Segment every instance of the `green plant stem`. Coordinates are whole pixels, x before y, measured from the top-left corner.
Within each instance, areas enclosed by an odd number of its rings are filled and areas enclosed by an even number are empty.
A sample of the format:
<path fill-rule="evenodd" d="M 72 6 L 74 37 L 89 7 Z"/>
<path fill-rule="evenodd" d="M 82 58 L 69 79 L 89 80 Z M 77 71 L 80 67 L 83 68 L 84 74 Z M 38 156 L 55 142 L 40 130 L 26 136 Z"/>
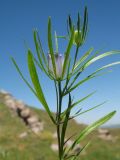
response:
<path fill-rule="evenodd" d="M 60 126 L 61 118 L 60 118 L 62 106 L 62 95 L 61 86 L 61 82 L 58 82 L 58 99 L 59 97 L 58 109 L 57 122 L 57 130 L 58 142 L 59 156 L 59 160 L 62 160 L 62 155 L 61 150 L 62 152 L 61 147 L 62 147 L 61 144 L 61 138 L 60 134 L 61 136 L 60 132 L 61 134 Z"/>
<path fill-rule="evenodd" d="M 57 120 L 58 115 L 57 117 L 58 114 L 58 109 L 59 111 L 58 107 L 59 108 L 58 104 L 59 106 L 58 102 L 59 98 L 58 92 L 57 83 L 54 79 L 55 88 L 56 94 L 57 105 L 56 118 L 56 122 Z"/>
<path fill-rule="evenodd" d="M 58 143 L 59 156 L 59 158 L 61 157 L 60 148 L 61 148 L 60 141 L 60 126 L 61 125 L 57 124 L 57 131 Z M 60 159 L 60 160 L 61 160 L 62 159 Z"/>
<path fill-rule="evenodd" d="M 77 46 L 76 49 L 74 61 L 72 71 L 73 71 L 77 58 L 78 53 L 79 49 L 79 46 Z"/>
<path fill-rule="evenodd" d="M 59 156 L 59 160 L 63 160 L 64 156 L 64 144 L 66 132 L 67 127 L 70 113 L 70 110 L 69 113 L 68 111 L 66 115 L 63 123 L 60 122 L 64 120 L 61 120 L 62 103 L 63 96 L 62 95 L 61 82 L 58 82 L 58 92 L 55 93 L 58 94 L 58 100 L 59 100 L 58 104 L 58 108 L 57 121 L 57 128 L 58 144 Z M 69 99 L 68 108 L 70 107 L 71 103 L 71 96 L 69 93 Z"/>
<path fill-rule="evenodd" d="M 70 113 L 70 112 L 69 110 L 66 114 L 62 127 L 61 134 L 61 149 L 62 157 L 64 157 L 64 145 L 65 139 L 66 131 L 68 124 Z M 67 110 L 71 105 L 71 95 L 69 92 L 69 98 L 68 107 Z"/>

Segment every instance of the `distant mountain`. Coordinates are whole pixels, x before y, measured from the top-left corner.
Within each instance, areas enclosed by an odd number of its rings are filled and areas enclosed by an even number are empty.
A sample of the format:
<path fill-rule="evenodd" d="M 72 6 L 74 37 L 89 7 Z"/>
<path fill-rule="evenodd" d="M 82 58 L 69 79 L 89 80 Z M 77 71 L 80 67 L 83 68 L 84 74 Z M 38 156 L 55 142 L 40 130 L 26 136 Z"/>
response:
<path fill-rule="evenodd" d="M 102 128 L 120 128 L 120 124 L 114 124 L 112 125 L 106 125 Z"/>

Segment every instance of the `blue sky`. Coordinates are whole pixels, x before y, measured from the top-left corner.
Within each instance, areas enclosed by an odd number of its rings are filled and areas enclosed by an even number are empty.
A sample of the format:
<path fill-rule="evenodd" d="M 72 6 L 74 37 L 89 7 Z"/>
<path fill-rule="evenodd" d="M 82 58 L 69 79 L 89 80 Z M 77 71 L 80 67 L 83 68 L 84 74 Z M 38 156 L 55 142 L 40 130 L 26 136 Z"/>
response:
<path fill-rule="evenodd" d="M 69 13 L 75 21 L 79 10 L 81 15 L 83 15 L 83 10 L 85 5 L 87 5 L 89 14 L 89 32 L 86 43 L 81 50 L 80 55 L 92 46 L 97 50 L 98 49 L 104 48 L 103 51 L 114 50 L 112 49 L 120 50 L 120 19 L 119 17 L 120 13 L 119 9 L 120 5 L 120 0 L 103 0 L 99 1 L 95 0 L 59 0 L 61 1 L 53 0 L 50 1 L 46 0 L 23 0 L 19 1 L 13 0 L 1 0 L 0 3 L 0 69 L 1 76 L 0 81 L 0 89 L 3 89 L 13 94 L 16 98 L 21 99 L 26 103 L 32 106 L 36 106 L 42 108 L 41 104 L 37 100 L 24 83 L 19 76 L 10 60 L 9 56 L 12 55 L 16 60 L 19 65 L 25 76 L 29 79 L 29 76 L 26 61 L 27 61 L 26 57 L 27 53 L 25 47 L 24 41 L 26 41 L 29 47 L 35 52 L 35 49 L 33 43 L 32 31 L 35 27 L 38 29 L 41 37 L 44 49 L 46 53 L 48 52 L 47 43 L 47 26 L 48 16 L 51 16 L 53 24 L 53 30 L 57 31 L 58 35 L 62 35 L 66 34 L 66 18 Z M 81 122 L 90 123 L 104 115 L 109 112 L 113 110 L 117 110 L 117 114 L 108 124 L 119 124 L 120 122 L 120 66 L 113 67 L 113 72 L 102 77 L 92 80 L 78 89 L 74 94 L 76 99 L 81 97 L 97 89 L 97 93 L 85 103 L 82 105 L 86 108 L 91 107 L 105 100 L 109 100 L 107 104 L 100 108 L 94 111 L 88 113 L 78 119 Z M 55 110 L 54 98 L 55 100 L 54 91 L 53 93 L 54 87 L 53 83 L 47 80 L 49 79 L 39 72 L 40 76 L 41 83 L 47 99 L 49 103 L 52 110 Z M 108 57 L 92 66 L 87 70 L 86 74 L 103 65 L 116 61 L 120 60 L 120 55 L 116 55 L 114 56 Z M 59 48 L 60 53 L 64 53 L 66 45 L 60 41 Z"/>

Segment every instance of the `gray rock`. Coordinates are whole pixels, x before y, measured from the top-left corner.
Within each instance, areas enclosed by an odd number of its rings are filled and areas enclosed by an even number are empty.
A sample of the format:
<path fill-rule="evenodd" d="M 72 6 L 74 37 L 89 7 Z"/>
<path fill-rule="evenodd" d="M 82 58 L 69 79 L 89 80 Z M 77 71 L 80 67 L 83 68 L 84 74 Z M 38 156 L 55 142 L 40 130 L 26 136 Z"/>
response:
<path fill-rule="evenodd" d="M 32 116 L 28 118 L 27 121 L 29 125 L 31 125 L 38 122 L 39 121 L 37 117 L 38 116 Z"/>
<path fill-rule="evenodd" d="M 14 99 L 10 98 L 11 99 L 7 99 L 5 102 L 5 106 L 6 105 L 11 109 L 16 110 L 16 105 Z"/>
<path fill-rule="evenodd" d="M 23 111 L 21 110 L 25 109 L 25 105 L 22 101 L 18 100 L 16 100 L 15 103 L 16 103 L 16 107 L 20 110 Z"/>
<path fill-rule="evenodd" d="M 108 141 L 114 141 L 114 139 L 112 135 L 107 135 L 107 136 L 103 134 L 101 135 L 97 136 L 101 139 Z"/>
<path fill-rule="evenodd" d="M 31 112 L 29 108 L 26 108 L 22 110 L 20 114 L 22 118 L 25 118 L 30 117 L 31 113 Z"/>
<path fill-rule="evenodd" d="M 29 127 L 34 128 L 38 128 L 40 130 L 38 131 L 43 131 L 44 127 L 44 124 L 41 122 L 37 122 L 33 124 Z"/>
<path fill-rule="evenodd" d="M 24 104 L 21 100 L 18 100 L 14 99 L 14 97 L 12 95 L 5 91 L 1 90 L 0 93 L 1 93 L 0 96 L 1 96 L 0 98 L 3 99 L 3 103 L 12 110 L 9 111 L 11 112 L 13 116 L 17 116 L 22 119 L 25 124 L 29 126 L 31 130 L 35 133 L 40 133 L 43 129 L 44 127 L 43 122 L 40 121 L 36 115 L 36 114 L 33 113 L 31 109 Z M 22 133 L 18 136 L 21 138 L 25 137 L 27 133 L 25 132 L 26 133 Z"/>
<path fill-rule="evenodd" d="M 105 129 L 100 129 L 102 128 L 98 129 L 98 133 L 101 134 L 105 134 L 106 135 L 110 134 L 109 130 Z"/>

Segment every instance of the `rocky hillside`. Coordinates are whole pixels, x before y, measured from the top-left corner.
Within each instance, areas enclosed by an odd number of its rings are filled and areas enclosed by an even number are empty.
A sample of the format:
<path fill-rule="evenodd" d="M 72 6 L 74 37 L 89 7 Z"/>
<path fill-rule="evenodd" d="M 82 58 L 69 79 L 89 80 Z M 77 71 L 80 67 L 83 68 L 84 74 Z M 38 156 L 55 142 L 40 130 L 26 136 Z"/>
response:
<path fill-rule="evenodd" d="M 23 103 L 23 102 L 16 99 L 10 94 L 2 90 L 0 93 L 0 160 L 53 160 L 57 160 L 57 141 L 55 129 L 53 125 L 50 121 L 45 111 L 44 111 L 30 107 Z M 79 150 L 86 144 L 89 139 L 92 139 L 92 142 L 88 149 L 81 155 L 81 160 L 120 160 L 120 151 L 119 153 L 120 145 L 120 129 L 99 129 L 92 134 L 87 137 L 84 141 L 75 148 L 75 152 Z M 73 120 L 72 120 L 69 125 L 67 132 L 66 138 L 75 132 L 75 131 L 79 132 L 86 126 L 78 124 Z M 67 143 L 67 146 L 71 145 L 73 139 Z"/>

